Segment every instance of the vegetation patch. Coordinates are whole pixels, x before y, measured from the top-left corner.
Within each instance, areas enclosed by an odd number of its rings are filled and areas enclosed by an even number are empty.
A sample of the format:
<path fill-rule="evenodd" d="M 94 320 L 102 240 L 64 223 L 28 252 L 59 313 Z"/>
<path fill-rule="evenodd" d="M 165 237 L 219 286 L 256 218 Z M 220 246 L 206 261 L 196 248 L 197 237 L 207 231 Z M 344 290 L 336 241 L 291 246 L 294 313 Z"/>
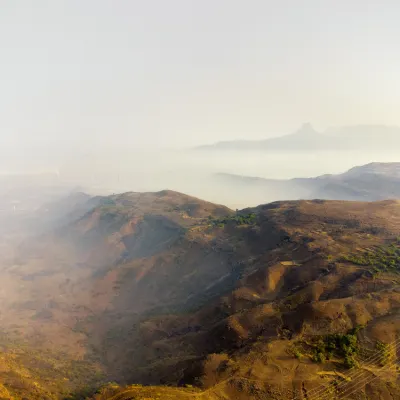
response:
<path fill-rule="evenodd" d="M 345 334 L 331 334 L 320 337 L 311 343 L 299 343 L 299 345 L 292 349 L 292 353 L 297 359 L 301 359 L 304 356 L 308 356 L 313 361 L 317 363 L 322 363 L 333 360 L 340 361 L 345 368 L 353 368 L 358 366 L 356 359 L 355 359 L 359 352 L 359 347 L 357 333 L 362 327 L 361 325 Z"/>
<path fill-rule="evenodd" d="M 117 204 L 113 199 L 109 197 L 107 197 L 103 198 L 100 202 L 100 205 L 107 206 L 113 206 Z"/>
<path fill-rule="evenodd" d="M 222 227 L 228 224 L 245 225 L 255 225 L 257 221 L 257 215 L 254 213 L 250 213 L 248 214 L 238 214 L 224 217 L 220 218 L 215 218 L 211 216 L 208 217 L 208 221 L 211 225 L 216 226 Z"/>
<path fill-rule="evenodd" d="M 379 353 L 381 356 L 380 361 L 380 365 L 383 366 L 387 365 L 391 361 L 392 353 L 390 345 L 382 342 L 378 341 L 376 345 L 376 348 Z"/>
<path fill-rule="evenodd" d="M 18 400 L 25 398 L 35 400 L 53 400 L 63 398 L 68 399 L 71 392 L 80 391 L 87 391 L 87 387 L 97 387 L 104 378 L 101 369 L 93 362 L 69 359 L 65 354 L 36 349 L 32 348 L 29 343 L 14 341 L 5 334 L 0 333 L 0 346 L 2 350 L 0 354 L 0 399 L 5 397 L 4 393 L 8 392 L 7 399 Z"/>
<path fill-rule="evenodd" d="M 399 274 L 400 272 L 400 243 L 393 243 L 387 246 L 377 246 L 372 249 L 369 249 L 359 254 L 354 254 L 346 255 L 342 256 L 341 261 L 351 262 L 351 263 L 362 266 L 368 266 L 372 268 L 373 272 L 377 273 L 384 272 L 396 273 Z"/>

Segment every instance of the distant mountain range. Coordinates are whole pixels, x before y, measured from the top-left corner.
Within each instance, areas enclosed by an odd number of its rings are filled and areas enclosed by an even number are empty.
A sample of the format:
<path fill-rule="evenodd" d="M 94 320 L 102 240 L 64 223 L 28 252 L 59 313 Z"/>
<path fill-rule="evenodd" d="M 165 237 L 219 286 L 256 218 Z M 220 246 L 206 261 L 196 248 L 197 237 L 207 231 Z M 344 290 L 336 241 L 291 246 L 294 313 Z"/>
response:
<path fill-rule="evenodd" d="M 342 174 L 334 175 L 324 175 L 312 178 L 297 178 L 286 180 L 262 179 L 264 178 L 242 176 L 231 174 L 222 173 L 214 175 L 214 180 L 227 192 L 232 191 L 232 194 L 240 192 L 243 199 L 244 193 L 248 193 L 248 200 L 252 202 L 257 201 L 262 202 L 274 200 L 287 200 L 308 199 L 345 200 L 373 201 L 387 199 L 400 199 L 400 163 L 371 163 L 366 165 L 355 167 Z"/>
<path fill-rule="evenodd" d="M 238 140 L 218 142 L 214 144 L 201 146 L 194 148 L 197 150 L 237 150 L 242 151 L 246 150 L 287 151 L 324 150 L 383 149 L 388 149 L 392 150 L 400 147 L 400 128 L 396 127 L 380 125 L 362 125 L 330 128 L 323 132 L 317 132 L 310 123 L 306 123 L 299 129 L 293 133 L 287 135 L 275 137 L 263 140 Z"/>

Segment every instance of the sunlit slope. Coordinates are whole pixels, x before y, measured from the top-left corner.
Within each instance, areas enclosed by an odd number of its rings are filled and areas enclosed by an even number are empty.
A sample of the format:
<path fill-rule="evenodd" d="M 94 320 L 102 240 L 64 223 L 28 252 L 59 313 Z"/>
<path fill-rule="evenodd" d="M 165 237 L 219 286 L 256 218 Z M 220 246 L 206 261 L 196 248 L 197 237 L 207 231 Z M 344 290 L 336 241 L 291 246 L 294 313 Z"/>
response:
<path fill-rule="evenodd" d="M 385 393 L 398 393 L 395 365 L 400 327 L 399 311 L 400 303 L 399 279 L 400 261 L 399 239 L 400 229 L 400 207 L 397 201 L 370 203 L 305 201 L 277 203 L 242 211 L 243 218 L 231 217 L 223 219 L 208 220 L 196 227 L 197 233 L 218 235 L 220 245 L 217 251 L 222 252 L 226 243 L 235 244 L 233 259 L 242 266 L 236 288 L 218 299 L 211 300 L 197 311 L 179 315 L 161 315 L 143 318 L 126 337 L 122 331 L 107 338 L 105 348 L 113 348 L 113 360 L 130 379 L 144 382 L 189 383 L 210 389 L 208 394 L 221 395 L 211 389 L 227 390 L 232 398 L 255 398 L 262 393 L 270 398 L 291 398 L 302 390 L 318 394 L 320 389 L 333 390 L 338 384 L 344 395 L 352 388 L 345 385 L 353 367 L 358 371 L 353 381 L 367 398 L 385 398 Z M 116 340 L 121 343 L 127 357 L 116 347 Z"/>
<path fill-rule="evenodd" d="M 262 398 L 291 399 L 295 396 L 311 397 L 320 390 L 348 394 L 351 388 L 345 382 L 356 382 L 359 392 L 367 399 L 386 399 L 399 394 L 395 367 L 400 326 L 399 318 L 400 204 L 395 201 L 369 203 L 334 201 L 306 201 L 278 202 L 236 212 L 176 192 L 165 191 L 157 193 L 131 193 L 95 199 L 80 215 L 71 212 L 69 221 L 50 233 L 26 242 L 19 249 L 18 260 L 3 270 L 2 312 L 5 332 L 25 339 L 35 349 L 64 350 L 66 360 L 83 359 L 90 363 L 89 371 L 100 365 L 105 374 L 103 379 L 125 384 L 138 383 L 152 386 L 112 389 L 112 396 L 137 396 L 131 398 L 178 398 L 255 399 Z M 54 388 L 49 392 L 60 395 L 60 389 Z M 110 393 L 104 393 L 103 398 L 112 398 Z M 360 375 L 347 376 L 356 370 Z"/>

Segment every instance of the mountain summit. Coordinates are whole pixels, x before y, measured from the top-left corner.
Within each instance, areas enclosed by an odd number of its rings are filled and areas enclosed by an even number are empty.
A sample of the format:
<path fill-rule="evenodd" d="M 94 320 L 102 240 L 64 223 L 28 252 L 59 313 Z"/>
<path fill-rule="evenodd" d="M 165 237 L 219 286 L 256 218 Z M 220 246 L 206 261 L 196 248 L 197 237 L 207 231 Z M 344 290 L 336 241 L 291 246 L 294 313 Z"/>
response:
<path fill-rule="evenodd" d="M 197 147 L 196 150 L 235 150 L 239 151 L 248 150 L 281 151 L 333 150 L 364 150 L 369 149 L 392 150 L 396 148 L 400 148 L 400 128 L 394 127 L 375 125 L 366 125 L 342 127 L 330 128 L 323 132 L 319 132 L 314 129 L 310 123 L 304 123 L 299 129 L 292 133 L 263 140 L 249 140 L 229 141 L 219 142 L 214 144 Z"/>
<path fill-rule="evenodd" d="M 319 135 L 319 134 L 313 127 L 311 123 L 307 122 L 307 123 L 302 124 L 300 128 L 294 133 L 295 135 L 310 136 Z"/>

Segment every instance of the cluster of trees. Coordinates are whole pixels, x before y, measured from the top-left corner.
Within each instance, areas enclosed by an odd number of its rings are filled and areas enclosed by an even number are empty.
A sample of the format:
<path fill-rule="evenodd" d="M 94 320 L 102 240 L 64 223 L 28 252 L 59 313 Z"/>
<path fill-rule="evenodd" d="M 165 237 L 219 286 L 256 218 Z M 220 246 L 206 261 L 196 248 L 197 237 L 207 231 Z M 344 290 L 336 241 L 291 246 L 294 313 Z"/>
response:
<path fill-rule="evenodd" d="M 350 262 L 357 265 L 364 266 L 371 266 L 374 272 L 389 272 L 400 273 L 400 247 L 397 243 L 393 243 L 388 246 L 384 246 L 376 247 L 373 252 L 371 249 L 360 254 L 352 254 L 343 256 L 342 259 L 344 261 Z"/>
<path fill-rule="evenodd" d="M 251 213 L 247 214 L 238 214 L 230 216 L 228 216 L 220 218 L 214 218 L 210 215 L 208 219 L 213 226 L 217 226 L 222 227 L 226 225 L 227 224 L 232 223 L 238 225 L 254 225 L 257 221 L 257 215 L 254 213 Z"/>
<path fill-rule="evenodd" d="M 357 334 L 358 330 L 362 328 L 362 326 L 353 329 L 346 334 L 335 334 L 327 335 L 319 340 L 313 347 L 313 361 L 322 363 L 335 357 L 343 359 L 343 365 L 347 368 L 352 368 L 357 366 L 357 362 L 355 358 L 359 351 Z"/>
<path fill-rule="evenodd" d="M 103 199 L 102 198 L 101 205 L 106 206 L 112 206 L 116 205 L 116 202 L 112 199 L 107 197 Z"/>

